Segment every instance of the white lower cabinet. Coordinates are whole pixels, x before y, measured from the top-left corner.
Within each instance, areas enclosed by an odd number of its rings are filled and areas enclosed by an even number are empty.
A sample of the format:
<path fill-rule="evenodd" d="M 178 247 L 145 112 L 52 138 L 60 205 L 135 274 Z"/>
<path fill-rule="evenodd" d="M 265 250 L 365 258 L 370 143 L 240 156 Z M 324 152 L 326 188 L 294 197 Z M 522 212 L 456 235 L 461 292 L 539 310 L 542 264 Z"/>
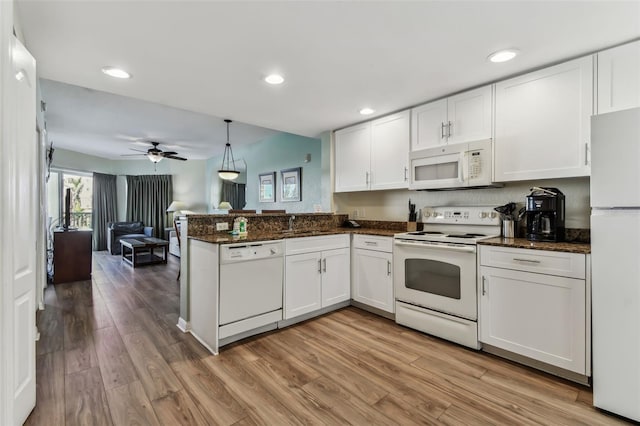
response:
<path fill-rule="evenodd" d="M 590 375 L 588 343 L 587 283 L 585 278 L 573 278 L 534 272 L 536 267 L 546 272 L 555 254 L 564 259 L 582 258 L 582 271 L 586 268 L 585 255 L 533 250 L 480 246 L 479 306 L 479 341 L 501 349 L 582 375 Z M 505 263 L 507 257 L 511 260 L 511 264 Z M 520 269 L 523 264 L 529 272 Z M 496 263 L 505 267 L 495 267 Z"/>
<path fill-rule="evenodd" d="M 329 251 L 322 252 L 322 272 L 321 307 L 323 308 L 344 301 L 349 300 L 351 296 L 350 289 L 350 257 L 348 248 L 342 248 Z"/>
<path fill-rule="evenodd" d="M 291 239 L 286 241 L 284 302 L 284 319 L 290 319 L 305 314 L 313 312 L 350 299 L 350 268 L 349 235 L 334 235 L 328 236 Z"/>
<path fill-rule="evenodd" d="M 321 308 L 322 281 L 321 268 L 321 252 L 316 253 L 300 254 L 286 257 L 285 266 L 285 310 L 284 319 L 289 319 Z"/>
<path fill-rule="evenodd" d="M 392 268 L 391 237 L 380 237 L 361 235 L 354 235 L 353 245 L 352 294 L 353 300 L 390 313 L 394 313 L 393 273 Z"/>

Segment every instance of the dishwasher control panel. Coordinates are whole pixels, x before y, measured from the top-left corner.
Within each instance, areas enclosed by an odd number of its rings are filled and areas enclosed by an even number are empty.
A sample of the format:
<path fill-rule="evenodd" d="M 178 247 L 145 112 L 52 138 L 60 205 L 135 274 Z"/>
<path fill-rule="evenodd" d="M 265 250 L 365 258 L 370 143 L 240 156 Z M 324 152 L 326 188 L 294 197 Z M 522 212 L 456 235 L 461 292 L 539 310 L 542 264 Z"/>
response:
<path fill-rule="evenodd" d="M 284 250 L 284 246 L 282 242 L 272 242 L 268 243 L 250 243 L 244 244 L 222 245 L 220 249 L 220 263 L 229 263 L 254 260 L 276 257 L 283 257 Z"/>

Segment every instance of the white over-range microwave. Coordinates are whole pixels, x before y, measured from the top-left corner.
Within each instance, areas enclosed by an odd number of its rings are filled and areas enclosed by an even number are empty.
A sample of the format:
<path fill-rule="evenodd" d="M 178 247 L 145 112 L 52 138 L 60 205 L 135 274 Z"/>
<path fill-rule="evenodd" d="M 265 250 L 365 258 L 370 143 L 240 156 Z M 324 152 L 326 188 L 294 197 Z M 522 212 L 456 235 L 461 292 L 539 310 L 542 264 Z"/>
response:
<path fill-rule="evenodd" d="M 501 186 L 492 182 L 492 139 L 487 139 L 473 142 L 445 145 L 411 152 L 409 156 L 410 172 L 409 189 L 418 190 L 432 190 L 472 188 L 492 186 Z"/>

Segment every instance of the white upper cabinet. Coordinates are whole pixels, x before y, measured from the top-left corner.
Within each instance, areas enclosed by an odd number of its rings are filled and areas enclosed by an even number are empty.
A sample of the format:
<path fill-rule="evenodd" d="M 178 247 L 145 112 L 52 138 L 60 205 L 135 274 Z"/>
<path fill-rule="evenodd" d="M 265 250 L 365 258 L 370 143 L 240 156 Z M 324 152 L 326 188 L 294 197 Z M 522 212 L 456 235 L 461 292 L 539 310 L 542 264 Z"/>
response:
<path fill-rule="evenodd" d="M 593 76 L 592 57 L 588 56 L 497 83 L 495 87 L 495 129 L 494 158 L 496 182 L 585 176 L 590 174 L 588 154 L 590 139 L 590 118 L 592 113 L 593 87 Z"/>
<path fill-rule="evenodd" d="M 633 42 L 597 53 L 597 113 L 601 114 L 640 106 L 640 41 Z"/>
<path fill-rule="evenodd" d="M 411 151 L 434 147 L 446 143 L 447 127 L 447 100 L 443 99 L 414 108 L 411 111 L 412 116 L 411 135 Z"/>
<path fill-rule="evenodd" d="M 491 86 L 486 86 L 417 107 L 412 109 L 412 122 L 411 147 L 412 151 L 433 147 L 444 144 L 466 142 L 491 138 L 492 112 L 492 91 Z"/>
<path fill-rule="evenodd" d="M 372 122 L 370 189 L 375 190 L 387 189 L 408 188 L 408 159 L 410 132 L 410 110 L 402 112 L 378 119 Z"/>
<path fill-rule="evenodd" d="M 448 143 L 456 143 L 487 139 L 491 138 L 492 114 L 492 91 L 490 86 L 480 88 L 462 93 L 448 98 Z"/>
<path fill-rule="evenodd" d="M 335 132 L 335 192 L 408 188 L 408 163 L 410 120 L 410 110 L 402 112 L 340 130 Z"/>
<path fill-rule="evenodd" d="M 335 192 L 363 191 L 369 189 L 370 158 L 371 140 L 371 127 L 370 123 L 365 123 L 340 130 L 335 132 Z"/>

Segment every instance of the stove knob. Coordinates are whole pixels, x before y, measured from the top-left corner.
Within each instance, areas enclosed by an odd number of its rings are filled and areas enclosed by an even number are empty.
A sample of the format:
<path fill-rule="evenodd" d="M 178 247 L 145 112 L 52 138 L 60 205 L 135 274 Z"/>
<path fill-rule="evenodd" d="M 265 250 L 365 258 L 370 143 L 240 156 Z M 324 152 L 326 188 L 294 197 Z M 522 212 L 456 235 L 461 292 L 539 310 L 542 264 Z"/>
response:
<path fill-rule="evenodd" d="M 481 212 L 480 214 L 479 212 L 479 217 L 482 218 L 486 218 L 487 214 L 486 212 Z"/>
<path fill-rule="evenodd" d="M 424 219 L 425 218 L 429 218 L 431 215 L 431 213 L 427 211 L 423 212 Z"/>
<path fill-rule="evenodd" d="M 493 219 L 497 217 L 497 212 L 491 212 L 490 215 L 491 218 Z"/>

